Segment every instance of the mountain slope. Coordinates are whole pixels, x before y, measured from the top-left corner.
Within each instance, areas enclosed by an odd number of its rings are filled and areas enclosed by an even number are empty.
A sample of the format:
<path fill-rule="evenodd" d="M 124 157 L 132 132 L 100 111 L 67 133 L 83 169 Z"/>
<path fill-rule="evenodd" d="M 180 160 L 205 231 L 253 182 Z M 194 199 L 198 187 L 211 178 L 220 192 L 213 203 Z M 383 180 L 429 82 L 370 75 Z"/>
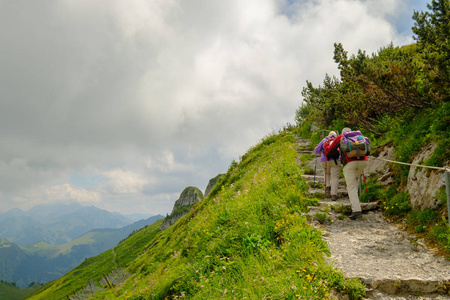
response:
<path fill-rule="evenodd" d="M 16 300 L 23 299 L 28 295 L 39 288 L 40 286 L 36 284 L 24 289 L 21 289 L 10 283 L 0 282 L 0 299 L 5 300 Z"/>
<path fill-rule="evenodd" d="M 157 232 L 159 232 L 159 228 L 163 220 L 159 220 L 150 225 L 138 230 L 120 243 L 112 249 L 106 251 L 95 257 L 89 258 L 62 277 L 47 284 L 30 296 L 33 299 L 67 299 L 66 296 L 86 285 L 89 280 L 100 281 L 104 274 L 107 274 L 113 270 L 121 266 L 129 265 L 140 253 L 153 239 Z"/>
<path fill-rule="evenodd" d="M 156 234 L 153 239 L 143 239 L 148 233 L 144 230 L 136 233 L 113 249 L 87 261 L 60 279 L 45 286 L 39 293 L 35 293 L 31 299 L 62 299 L 73 290 L 78 290 L 91 278 L 99 282 L 105 269 L 95 270 L 107 260 L 111 271 L 114 267 L 113 261 L 117 262 L 132 275 L 123 285 L 95 294 L 92 299 L 160 299 L 188 296 L 192 299 L 242 298 L 257 299 L 267 298 L 278 299 L 293 299 L 299 297 L 310 299 L 322 299 L 327 297 L 333 287 L 348 293 L 364 293 L 364 287 L 357 281 L 349 281 L 325 263 L 325 255 L 328 251 L 319 231 L 310 227 L 301 213 L 307 211 L 307 206 L 318 202 L 307 194 L 308 186 L 300 176 L 303 172 L 296 162 L 297 155 L 295 140 L 291 133 L 285 131 L 279 135 L 266 138 L 244 155 L 239 163 L 233 162 L 225 176 L 205 199 L 195 204 L 190 212 L 169 228 Z M 131 247 L 135 252 L 129 261 L 117 260 L 117 253 Z M 138 244 L 134 239 L 146 242 Z"/>
<path fill-rule="evenodd" d="M 51 245 L 42 241 L 30 246 L 18 246 L 6 240 L 0 240 L 0 279 L 10 282 L 15 282 L 17 286 L 24 287 L 33 282 L 44 283 L 58 278 L 78 265 L 85 259 L 99 254 L 115 246 L 134 231 L 145 226 L 152 224 L 163 217 L 161 214 L 147 219 L 139 221 L 119 229 L 101 229 L 93 230 L 74 240 L 68 243 L 60 245 Z"/>

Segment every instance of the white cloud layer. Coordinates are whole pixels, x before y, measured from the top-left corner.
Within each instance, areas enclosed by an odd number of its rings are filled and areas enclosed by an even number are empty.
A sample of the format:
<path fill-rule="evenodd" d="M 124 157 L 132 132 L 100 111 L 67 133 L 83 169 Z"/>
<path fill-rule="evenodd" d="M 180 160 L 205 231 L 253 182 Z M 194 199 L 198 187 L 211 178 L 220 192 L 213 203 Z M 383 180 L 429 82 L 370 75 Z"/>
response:
<path fill-rule="evenodd" d="M 0 210 L 16 207 L 27 208 L 38 202 L 65 201 L 71 200 L 125 213 L 139 212 L 160 213 L 170 212 L 174 202 L 186 186 L 195 186 L 204 190 L 210 178 L 226 171 L 232 159 L 236 159 L 272 130 L 293 122 L 295 111 L 301 101 L 300 91 L 307 80 L 319 85 L 326 74 L 338 74 L 333 58 L 333 44 L 340 41 L 351 54 L 361 49 L 371 53 L 388 44 L 403 45 L 413 41 L 406 24 L 411 24 L 412 8 L 423 9 L 423 3 L 411 0 L 252 0 L 245 1 L 177 0 L 112 0 L 14 1 L 0 0 L 0 68 L 0 140 Z M 79 183 L 72 174 L 83 174 L 87 178 L 103 177 L 100 182 Z"/>

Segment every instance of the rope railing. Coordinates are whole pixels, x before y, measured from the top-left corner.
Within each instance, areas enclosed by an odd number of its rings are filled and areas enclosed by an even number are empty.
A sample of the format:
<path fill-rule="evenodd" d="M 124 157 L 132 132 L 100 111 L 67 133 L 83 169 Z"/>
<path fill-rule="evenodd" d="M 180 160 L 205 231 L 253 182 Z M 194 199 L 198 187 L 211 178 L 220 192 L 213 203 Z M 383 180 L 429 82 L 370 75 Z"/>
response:
<path fill-rule="evenodd" d="M 408 163 L 395 161 L 391 160 L 384 159 L 376 157 L 372 157 L 375 159 L 384 161 L 398 164 L 411 166 L 415 167 L 419 167 L 433 169 L 445 171 L 450 171 L 450 167 L 438 167 L 430 166 L 415 164 Z"/>

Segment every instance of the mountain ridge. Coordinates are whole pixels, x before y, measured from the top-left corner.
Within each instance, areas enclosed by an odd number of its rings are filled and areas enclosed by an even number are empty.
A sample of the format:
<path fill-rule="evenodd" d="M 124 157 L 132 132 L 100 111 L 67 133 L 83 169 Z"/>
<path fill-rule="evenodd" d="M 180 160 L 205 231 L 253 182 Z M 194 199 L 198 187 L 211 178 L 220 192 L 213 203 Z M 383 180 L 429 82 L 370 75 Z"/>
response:
<path fill-rule="evenodd" d="M 64 244 L 82 235 L 90 230 L 98 228 L 119 228 L 133 223 L 133 221 L 121 215 L 115 214 L 98 208 L 94 206 L 82 206 L 78 204 L 60 204 L 48 205 L 38 205 L 26 212 L 19 209 L 13 209 L 0 215 L 0 237 L 4 238 L 21 246 L 30 245 L 40 241 L 45 241 L 51 244 Z"/>

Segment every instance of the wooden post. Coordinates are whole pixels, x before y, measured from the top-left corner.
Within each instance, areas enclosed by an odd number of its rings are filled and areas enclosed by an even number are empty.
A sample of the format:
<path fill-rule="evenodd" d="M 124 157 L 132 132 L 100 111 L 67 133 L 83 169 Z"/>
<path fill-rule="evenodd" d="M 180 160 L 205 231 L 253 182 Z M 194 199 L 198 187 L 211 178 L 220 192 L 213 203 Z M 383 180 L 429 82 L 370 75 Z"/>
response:
<path fill-rule="evenodd" d="M 109 287 L 110 288 L 111 288 L 111 284 L 109 282 L 106 276 L 103 274 L 104 277 Z"/>

